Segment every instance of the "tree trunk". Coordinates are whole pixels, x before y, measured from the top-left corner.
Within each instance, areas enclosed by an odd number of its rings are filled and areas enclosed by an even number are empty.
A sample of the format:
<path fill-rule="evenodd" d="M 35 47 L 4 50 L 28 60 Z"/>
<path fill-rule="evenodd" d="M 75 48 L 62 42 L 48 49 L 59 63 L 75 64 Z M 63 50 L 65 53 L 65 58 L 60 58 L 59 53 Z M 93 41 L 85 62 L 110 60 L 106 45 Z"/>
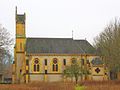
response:
<path fill-rule="evenodd" d="M 76 84 L 78 84 L 78 76 L 75 76 Z"/>

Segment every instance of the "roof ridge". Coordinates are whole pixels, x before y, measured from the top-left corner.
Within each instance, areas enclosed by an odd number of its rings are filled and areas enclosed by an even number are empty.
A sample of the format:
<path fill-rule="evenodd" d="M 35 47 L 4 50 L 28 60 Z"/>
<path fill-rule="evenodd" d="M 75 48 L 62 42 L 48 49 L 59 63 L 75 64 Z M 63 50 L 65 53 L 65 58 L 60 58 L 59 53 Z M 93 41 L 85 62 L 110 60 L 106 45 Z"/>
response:
<path fill-rule="evenodd" d="M 27 37 L 27 39 L 69 39 L 74 40 L 71 38 L 59 38 L 49 37 L 51 38 L 47 37 Z"/>

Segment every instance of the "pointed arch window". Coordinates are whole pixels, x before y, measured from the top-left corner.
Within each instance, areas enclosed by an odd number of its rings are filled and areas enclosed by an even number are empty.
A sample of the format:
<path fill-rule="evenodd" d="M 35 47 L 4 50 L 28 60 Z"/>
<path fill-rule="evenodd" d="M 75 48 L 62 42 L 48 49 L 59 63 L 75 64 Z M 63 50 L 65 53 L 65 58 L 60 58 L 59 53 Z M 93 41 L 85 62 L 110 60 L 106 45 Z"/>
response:
<path fill-rule="evenodd" d="M 40 70 L 39 59 L 37 58 L 35 58 L 34 62 L 34 66 L 33 69 L 34 67 L 34 72 L 39 72 Z"/>
<path fill-rule="evenodd" d="M 58 62 L 57 58 L 54 58 L 53 61 L 53 67 L 52 65 L 53 71 L 58 71 Z"/>
<path fill-rule="evenodd" d="M 63 59 L 63 65 L 66 65 L 66 59 Z"/>
<path fill-rule="evenodd" d="M 47 59 L 45 59 L 45 65 L 47 65 Z"/>

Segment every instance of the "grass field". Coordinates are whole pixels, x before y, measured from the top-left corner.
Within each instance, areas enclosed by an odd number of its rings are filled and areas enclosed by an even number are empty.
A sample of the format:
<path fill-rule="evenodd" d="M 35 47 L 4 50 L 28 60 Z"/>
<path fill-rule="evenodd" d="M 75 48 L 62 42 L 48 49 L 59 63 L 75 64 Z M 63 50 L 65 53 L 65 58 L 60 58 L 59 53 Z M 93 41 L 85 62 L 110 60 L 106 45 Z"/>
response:
<path fill-rule="evenodd" d="M 0 84 L 0 90 L 120 90 L 120 81 L 98 81 L 100 82 L 94 81 L 87 81 L 85 82 L 81 82 L 77 83 L 80 84 L 76 86 L 74 83 L 64 83 L 60 82 L 54 83 L 48 83 L 36 82 L 28 84 Z M 78 86 L 81 85 L 83 86 Z"/>
<path fill-rule="evenodd" d="M 72 83 L 49 83 L 37 82 L 33 82 L 35 83 L 25 84 L 11 84 L 5 85 L 7 84 L 1 84 L 0 86 L 0 90 L 74 90 L 74 84 Z"/>
<path fill-rule="evenodd" d="M 90 82 L 84 82 L 84 86 L 88 86 L 86 87 L 87 89 L 85 90 L 120 90 L 120 81 L 101 81 L 97 82 L 93 81 L 95 82 L 91 81 L 92 82 L 88 81 Z"/>

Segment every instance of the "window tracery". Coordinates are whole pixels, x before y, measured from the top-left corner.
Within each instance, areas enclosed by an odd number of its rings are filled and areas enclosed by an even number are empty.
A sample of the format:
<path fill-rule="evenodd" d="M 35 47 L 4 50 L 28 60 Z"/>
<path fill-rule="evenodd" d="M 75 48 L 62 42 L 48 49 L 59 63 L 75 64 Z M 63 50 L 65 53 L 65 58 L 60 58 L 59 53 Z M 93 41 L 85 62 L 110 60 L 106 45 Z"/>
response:
<path fill-rule="evenodd" d="M 53 65 L 52 68 L 53 66 L 53 71 L 58 71 L 58 62 L 57 58 L 54 58 L 53 61 Z"/>
<path fill-rule="evenodd" d="M 35 58 L 34 63 L 34 70 L 33 68 L 34 72 L 39 72 L 40 70 L 39 59 L 37 58 Z"/>

